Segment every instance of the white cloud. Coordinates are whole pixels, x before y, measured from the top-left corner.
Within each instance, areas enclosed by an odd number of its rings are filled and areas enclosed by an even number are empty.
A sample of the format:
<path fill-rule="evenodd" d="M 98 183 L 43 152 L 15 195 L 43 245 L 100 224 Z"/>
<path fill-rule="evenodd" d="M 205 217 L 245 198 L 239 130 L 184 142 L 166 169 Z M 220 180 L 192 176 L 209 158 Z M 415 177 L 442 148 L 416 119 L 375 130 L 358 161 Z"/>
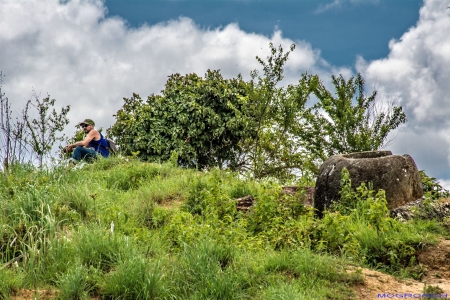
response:
<path fill-rule="evenodd" d="M 112 116 L 123 104 L 122 98 L 131 96 L 134 91 L 144 97 L 153 93 L 157 94 L 163 89 L 168 75 L 175 73 L 184 74 L 194 72 L 202 76 L 208 69 L 219 69 L 226 78 L 234 77 L 240 73 L 248 79 L 250 70 L 260 67 L 254 56 L 266 57 L 269 52 L 268 44 L 271 40 L 276 46 L 282 44 L 286 51 L 294 41 L 283 37 L 280 31 L 275 31 L 272 37 L 248 33 L 241 30 L 236 23 L 219 28 L 200 28 L 191 19 L 183 18 L 153 25 L 130 29 L 124 20 L 116 17 L 106 17 L 106 10 L 102 1 L 88 0 L 73 0 L 62 3 L 58 0 L 0 0 L 0 69 L 6 76 L 3 90 L 16 108 L 22 107 L 33 87 L 44 96 L 48 93 L 57 100 L 58 106 L 71 105 L 71 131 L 77 122 L 85 118 L 93 118 L 101 127 L 109 127 L 114 121 Z M 300 72 L 326 72 L 328 78 L 332 68 L 320 58 L 320 53 L 305 42 L 297 41 L 297 49 L 291 54 L 286 70 L 286 83 L 298 80 Z"/>
<path fill-rule="evenodd" d="M 93 118 L 100 127 L 109 127 L 114 121 L 112 116 L 123 104 L 122 97 L 130 97 L 134 91 L 144 97 L 162 90 L 169 74 L 176 73 L 184 74 L 194 72 L 202 76 L 208 69 L 219 69 L 226 78 L 235 77 L 239 72 L 248 79 L 249 71 L 259 67 L 254 56 L 267 57 L 270 40 L 276 45 L 282 44 L 286 51 L 293 42 L 275 30 L 271 37 L 243 32 L 236 23 L 219 28 L 201 28 L 190 19 L 184 18 L 130 29 L 124 20 L 107 16 L 103 1 L 97 0 L 74 0 L 62 2 L 58 0 L 0 0 L 0 69 L 6 76 L 3 88 L 15 108 L 19 110 L 30 96 L 32 87 L 43 95 L 49 94 L 56 99 L 59 106 L 71 105 L 69 134 L 73 132 L 73 125 L 85 118 Z M 369 61 L 359 58 L 356 66 L 367 81 L 367 88 L 374 86 L 387 98 L 397 97 L 405 109 L 409 119 L 389 148 L 398 154 L 408 153 L 414 157 L 420 169 L 425 169 L 430 176 L 441 178 L 450 178 L 450 83 L 450 10 L 446 9 L 448 0 L 427 0 L 421 10 L 419 22 L 399 39 L 390 41 L 390 54 L 384 59 Z M 292 83 L 299 79 L 301 72 L 318 73 L 322 80 L 329 82 L 330 74 L 343 74 L 346 79 L 353 74 L 348 68 L 331 66 L 321 56 L 319 51 L 306 42 L 296 41 L 297 47 L 290 57 L 285 70 L 285 83 Z"/>
<path fill-rule="evenodd" d="M 433 172 L 430 176 L 450 178 L 450 118 L 450 11 L 446 9 L 448 0 L 425 0 L 424 4 L 420 11 L 420 16 L 416 25 L 408 30 L 399 40 L 391 40 L 389 44 L 390 53 L 387 58 L 367 62 L 359 57 L 356 69 L 363 74 L 369 84 L 377 84 L 386 95 L 399 94 L 400 102 L 405 110 L 409 120 L 406 126 L 391 147 L 396 152 L 411 154 L 420 164 L 420 168 Z"/>
<path fill-rule="evenodd" d="M 450 180 L 446 179 L 437 179 L 437 183 L 438 181 L 439 183 L 444 189 L 449 190 L 450 190 Z"/>
<path fill-rule="evenodd" d="M 333 0 L 332 2 L 324 5 L 320 3 L 318 7 L 315 11 L 315 13 L 322 13 L 329 10 L 338 9 L 342 8 L 344 5 L 351 4 L 375 4 L 379 2 L 379 0 Z"/>

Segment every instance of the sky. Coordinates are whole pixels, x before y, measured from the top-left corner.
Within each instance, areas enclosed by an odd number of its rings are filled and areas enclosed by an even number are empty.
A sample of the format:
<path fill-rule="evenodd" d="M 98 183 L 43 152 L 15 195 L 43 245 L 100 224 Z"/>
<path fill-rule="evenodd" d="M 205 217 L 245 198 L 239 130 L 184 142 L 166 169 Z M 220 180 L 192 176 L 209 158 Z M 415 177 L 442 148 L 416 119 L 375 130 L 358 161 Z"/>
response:
<path fill-rule="evenodd" d="M 158 94 L 163 89 L 168 76 L 174 73 L 196 73 L 202 76 L 209 69 L 220 69 L 225 78 L 236 77 L 239 73 L 247 80 L 251 70 L 260 68 L 254 56 L 265 57 L 269 54 L 269 42 L 287 49 L 293 43 L 297 44 L 286 65 L 283 85 L 296 83 L 302 73 L 318 74 L 322 81 L 329 85 L 331 75 L 343 75 L 346 79 L 359 73 L 365 78 L 367 94 L 376 89 L 382 102 L 394 102 L 402 106 L 409 121 L 394 133 L 395 138 L 386 148 L 396 154 L 408 154 L 413 157 L 419 169 L 436 178 L 446 187 L 450 188 L 450 10 L 450 0 L 216 0 L 0 0 L 0 71 L 4 74 L 2 90 L 18 113 L 35 90 L 39 95 L 55 98 L 57 107 L 71 105 L 70 122 L 65 134 L 72 135 L 78 122 L 86 118 L 94 119 L 99 127 L 107 128 L 115 123 L 113 115 L 122 107 L 124 97 L 137 93 L 144 98 L 153 93 Z"/>

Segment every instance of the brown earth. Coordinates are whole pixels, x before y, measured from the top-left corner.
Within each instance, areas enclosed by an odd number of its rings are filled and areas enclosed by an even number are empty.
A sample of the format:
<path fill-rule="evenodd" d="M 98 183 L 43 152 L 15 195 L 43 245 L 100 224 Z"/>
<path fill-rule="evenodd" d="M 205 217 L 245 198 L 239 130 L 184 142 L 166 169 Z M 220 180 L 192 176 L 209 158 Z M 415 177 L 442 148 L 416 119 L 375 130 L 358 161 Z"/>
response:
<path fill-rule="evenodd" d="M 24 289 L 19 291 L 18 295 L 12 297 L 13 300 L 25 300 L 38 299 L 42 300 L 53 299 L 56 297 L 56 291 L 52 290 L 32 290 Z"/>
<path fill-rule="evenodd" d="M 418 262 L 424 266 L 426 271 L 421 281 L 409 279 L 405 280 L 397 279 L 389 275 L 379 272 L 367 269 L 363 269 L 364 284 L 360 285 L 355 288 L 357 299 L 389 299 L 388 296 L 392 296 L 392 299 L 404 298 L 408 299 L 421 298 L 427 299 L 427 297 L 423 297 L 424 285 L 441 288 L 441 298 L 450 298 L 450 240 L 442 240 L 436 245 L 428 247 L 418 255 Z M 377 295 L 390 294 L 382 298 Z M 438 293 L 432 293 L 437 299 Z M 394 296 L 391 294 L 397 294 Z"/>

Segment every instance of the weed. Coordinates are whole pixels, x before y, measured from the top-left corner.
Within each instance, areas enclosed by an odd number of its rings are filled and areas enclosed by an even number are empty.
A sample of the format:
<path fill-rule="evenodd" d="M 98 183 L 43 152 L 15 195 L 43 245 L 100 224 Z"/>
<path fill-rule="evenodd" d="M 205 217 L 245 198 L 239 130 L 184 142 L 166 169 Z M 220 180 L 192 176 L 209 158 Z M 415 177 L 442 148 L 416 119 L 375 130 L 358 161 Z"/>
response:
<path fill-rule="evenodd" d="M 436 285 L 437 286 L 427 285 L 425 282 L 424 286 L 423 291 L 424 294 L 428 294 L 435 295 L 444 293 L 444 290 L 438 286 Z"/>
<path fill-rule="evenodd" d="M 88 283 L 88 270 L 84 267 L 80 266 L 76 266 L 76 267 L 69 269 L 67 273 L 63 274 L 59 279 L 57 285 L 59 289 L 59 299 L 66 300 L 76 300 L 91 299 L 88 295 L 89 290 Z"/>
<path fill-rule="evenodd" d="M 84 227 L 86 228 L 81 228 L 75 237 L 78 251 L 78 255 L 83 265 L 87 267 L 92 266 L 105 272 L 110 270 L 120 261 L 126 257 L 134 256 L 135 252 L 132 241 L 129 237 L 120 235 L 121 234 L 111 232 L 97 227 Z"/>
<path fill-rule="evenodd" d="M 13 295 L 23 286 L 24 274 L 18 269 L 10 269 L 0 268 L 0 299 L 9 299 L 9 297 Z"/>
<path fill-rule="evenodd" d="M 419 279 L 426 269 L 415 260 L 418 250 L 436 242 L 441 235 L 448 235 L 448 229 L 438 221 L 422 221 L 417 219 L 402 223 L 389 217 L 384 194 L 365 185 L 353 190 L 345 176 L 341 204 L 337 204 L 320 219 L 315 218 L 312 210 L 303 205 L 302 196 L 283 195 L 278 184 L 269 180 L 245 180 L 231 172 L 216 170 L 198 172 L 175 167 L 174 163 L 155 164 L 143 163 L 131 158 L 114 157 L 87 165 L 81 169 L 66 170 L 60 167 L 44 170 L 18 165 L 0 174 L 0 200 L 2 207 L 0 218 L 0 287 L 2 298 L 11 298 L 18 289 L 59 289 L 57 296 L 62 299 L 100 298 L 105 299 L 345 299 L 352 298 L 351 286 L 361 281 L 357 272 L 348 273 L 345 267 L 348 261 L 387 271 L 392 274 Z M 251 195 L 256 200 L 251 210 L 245 213 L 237 212 L 235 198 Z M 313 184 L 310 177 L 298 180 L 302 184 Z"/>
<path fill-rule="evenodd" d="M 165 288 L 162 284 L 162 277 L 160 273 L 158 263 L 152 266 L 142 259 L 137 257 L 130 257 L 124 261 L 120 262 L 113 271 L 109 273 L 102 287 L 102 294 L 108 298 L 117 299 L 156 299 L 163 295 Z"/>

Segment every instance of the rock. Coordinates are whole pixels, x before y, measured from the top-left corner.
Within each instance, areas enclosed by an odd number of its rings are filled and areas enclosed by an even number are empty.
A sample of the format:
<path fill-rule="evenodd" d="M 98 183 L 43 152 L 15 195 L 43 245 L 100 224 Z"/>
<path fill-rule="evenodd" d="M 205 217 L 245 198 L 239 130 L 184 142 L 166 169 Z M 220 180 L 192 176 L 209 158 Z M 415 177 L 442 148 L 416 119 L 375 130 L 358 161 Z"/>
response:
<path fill-rule="evenodd" d="M 312 206 L 314 198 L 315 188 L 314 186 L 301 187 L 295 186 L 283 186 L 281 192 L 281 194 L 285 194 L 289 195 L 294 196 L 298 193 L 302 193 L 302 196 L 300 200 L 302 201 L 305 206 Z"/>
<path fill-rule="evenodd" d="M 422 198 L 415 201 L 410 202 L 400 207 L 391 210 L 390 215 L 393 218 L 403 221 L 410 220 L 416 218 L 430 220 L 434 219 L 440 222 L 446 221 L 446 219 L 450 218 L 450 198 L 441 199 L 437 200 L 426 201 Z"/>
<path fill-rule="evenodd" d="M 352 184 L 352 188 L 356 189 L 363 182 L 367 183 L 372 181 L 374 190 L 383 189 L 386 193 L 386 199 L 390 210 L 401 206 L 409 202 L 419 199 L 423 196 L 423 190 L 420 175 L 416 165 L 412 157 L 406 154 L 401 156 L 397 155 L 392 155 L 391 151 L 369 151 L 346 154 L 332 156 L 325 161 L 320 168 L 316 183 L 314 202 L 314 207 L 319 215 L 335 201 L 339 201 L 341 188 L 340 184 L 341 178 L 341 170 L 345 167 L 349 171 Z"/>
<path fill-rule="evenodd" d="M 300 191 L 302 194 L 301 200 L 305 206 L 311 207 L 314 197 L 314 187 L 308 187 L 288 186 L 284 186 L 279 194 L 293 196 L 297 195 Z M 237 202 L 236 207 L 238 211 L 249 211 L 253 207 L 255 200 L 252 195 L 248 195 L 234 200 Z"/>
<path fill-rule="evenodd" d="M 253 205 L 254 204 L 254 200 L 253 196 L 249 195 L 247 196 L 246 196 L 236 199 L 237 203 L 236 207 L 238 211 L 246 211 L 250 209 Z"/>

